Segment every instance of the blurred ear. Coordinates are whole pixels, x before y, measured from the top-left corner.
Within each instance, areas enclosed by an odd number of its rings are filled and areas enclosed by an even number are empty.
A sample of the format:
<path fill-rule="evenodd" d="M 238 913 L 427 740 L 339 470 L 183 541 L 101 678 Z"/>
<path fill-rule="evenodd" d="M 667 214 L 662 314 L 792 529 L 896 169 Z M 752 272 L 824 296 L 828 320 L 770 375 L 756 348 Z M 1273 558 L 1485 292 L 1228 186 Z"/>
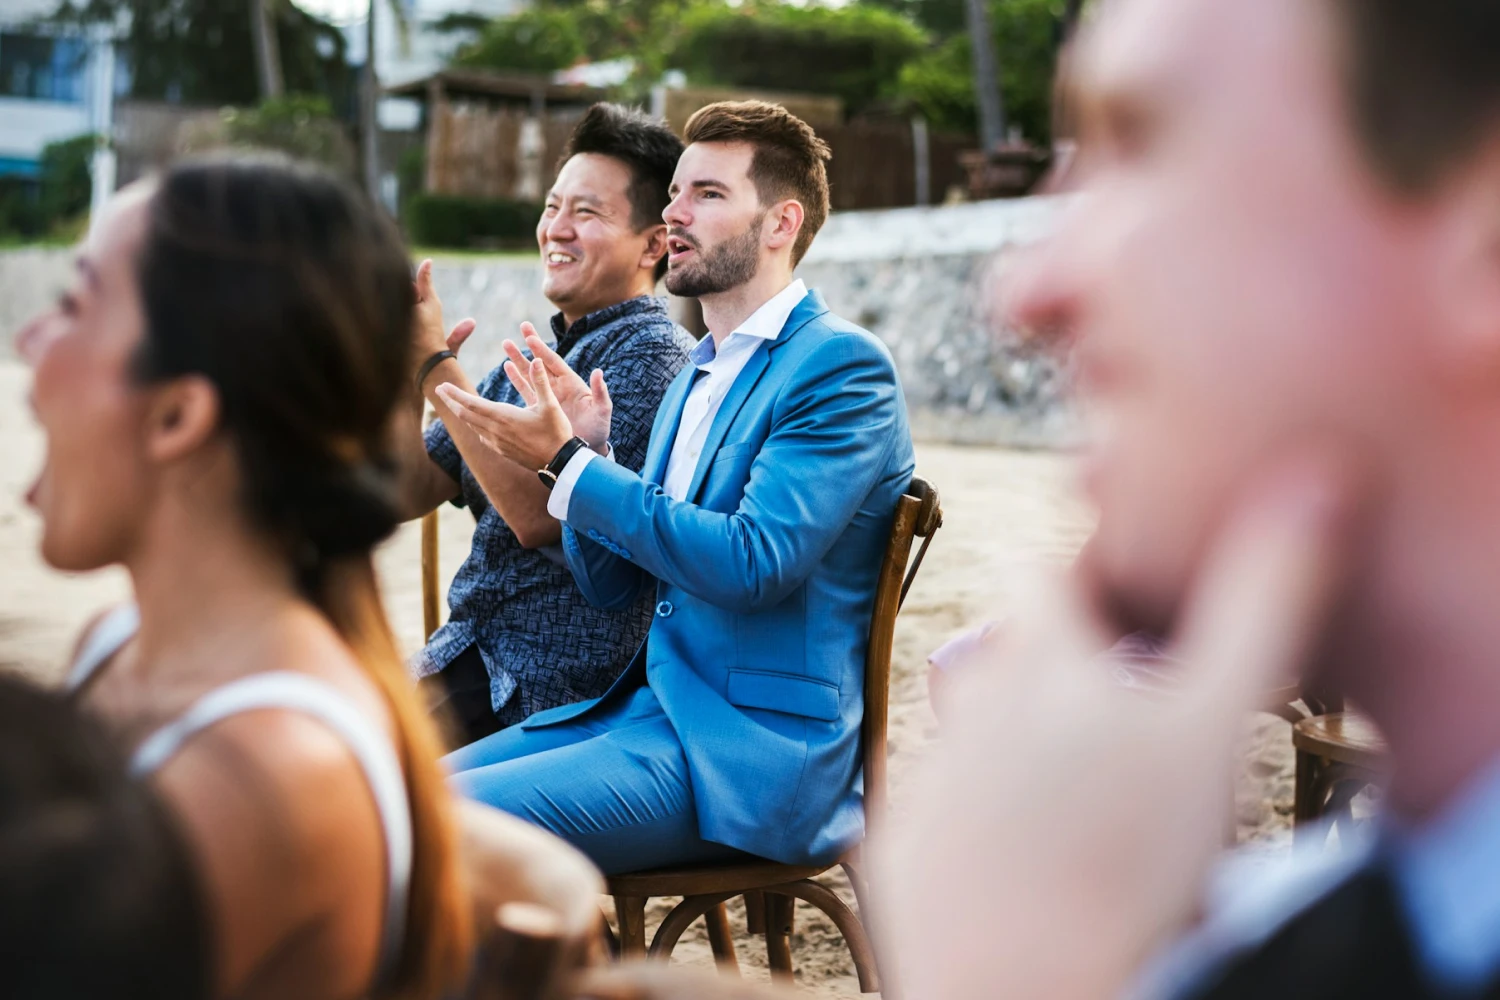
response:
<path fill-rule="evenodd" d="M 147 453 L 154 459 L 163 463 L 177 460 L 200 448 L 214 436 L 219 427 L 221 408 L 218 391 L 209 380 L 201 376 L 191 375 L 170 380 L 154 388 L 147 421 Z"/>
<path fill-rule="evenodd" d="M 795 242 L 803 223 L 805 215 L 803 206 L 793 198 L 773 205 L 767 214 L 765 242 L 767 246 L 774 250 L 792 246 Z"/>
<path fill-rule="evenodd" d="M 647 242 L 638 264 L 639 268 L 653 271 L 667 251 L 667 225 L 659 224 L 650 227 L 642 233 L 647 236 Z"/>
<path fill-rule="evenodd" d="M 1445 378 L 1472 385 L 1480 382 L 1484 392 L 1500 397 L 1500 140 L 1496 140 L 1437 195 L 1439 213 L 1435 252 L 1429 255 L 1433 284 L 1431 297 L 1438 328 Z"/>

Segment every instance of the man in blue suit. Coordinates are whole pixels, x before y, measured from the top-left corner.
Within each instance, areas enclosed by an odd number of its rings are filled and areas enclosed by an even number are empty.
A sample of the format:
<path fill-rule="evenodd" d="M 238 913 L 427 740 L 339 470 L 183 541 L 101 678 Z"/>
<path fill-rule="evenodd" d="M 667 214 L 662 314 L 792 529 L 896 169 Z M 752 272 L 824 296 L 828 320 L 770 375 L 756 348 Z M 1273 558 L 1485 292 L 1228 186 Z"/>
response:
<path fill-rule="evenodd" d="M 648 586 L 658 601 L 649 635 L 618 682 L 599 700 L 546 711 L 446 758 L 459 791 L 537 823 L 577 845 L 609 873 L 752 854 L 796 865 L 829 862 L 863 835 L 860 747 L 864 656 L 876 581 L 897 500 L 912 479 L 914 460 L 904 402 L 891 357 L 874 336 L 835 315 L 792 274 L 828 213 L 827 147 L 806 124 L 774 104 L 739 102 L 710 105 L 690 119 L 667 210 L 670 291 L 700 298 L 709 332 L 665 395 L 640 475 L 610 461 L 610 396 L 599 371 L 584 381 L 534 337 L 529 360 L 511 343 L 508 371 L 528 406 L 496 404 L 447 385 L 438 391 L 491 448 L 534 469 L 552 489 L 548 510 L 563 523 L 567 562 L 586 598 L 604 607 L 624 607 Z"/>

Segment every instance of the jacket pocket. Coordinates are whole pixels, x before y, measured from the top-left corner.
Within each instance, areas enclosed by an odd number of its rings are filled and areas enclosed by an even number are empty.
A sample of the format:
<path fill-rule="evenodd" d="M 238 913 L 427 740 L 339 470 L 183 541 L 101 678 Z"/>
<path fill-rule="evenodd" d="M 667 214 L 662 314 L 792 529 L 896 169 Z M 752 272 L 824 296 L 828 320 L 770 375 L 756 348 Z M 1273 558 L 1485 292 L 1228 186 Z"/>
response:
<path fill-rule="evenodd" d="M 726 697 L 730 704 L 740 707 L 771 710 L 826 721 L 833 721 L 839 717 L 839 692 L 837 687 L 815 679 L 785 674 L 733 669 L 729 671 Z"/>

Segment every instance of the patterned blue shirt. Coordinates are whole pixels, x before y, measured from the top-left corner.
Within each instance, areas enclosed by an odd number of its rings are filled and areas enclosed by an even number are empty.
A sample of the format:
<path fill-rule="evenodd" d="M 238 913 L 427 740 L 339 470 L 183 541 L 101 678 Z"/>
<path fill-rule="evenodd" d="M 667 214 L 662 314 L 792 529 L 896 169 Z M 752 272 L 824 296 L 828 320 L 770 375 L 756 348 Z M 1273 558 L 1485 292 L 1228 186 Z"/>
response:
<path fill-rule="evenodd" d="M 527 550 L 489 502 L 441 421 L 435 421 L 425 433 L 430 457 L 461 485 L 456 506 L 467 506 L 477 521 L 470 554 L 453 579 L 449 593 L 450 618 L 416 657 L 415 670 L 419 678 L 439 672 L 472 643 L 477 646 L 489 673 L 493 709 L 506 725 L 545 709 L 600 696 L 622 671 L 649 629 L 653 596 L 646 592 L 634 607 L 622 612 L 606 612 L 587 603 L 565 565 L 560 545 Z M 595 367 L 604 370 L 613 404 L 611 443 L 616 461 L 638 472 L 643 465 L 652 424 L 666 389 L 686 362 L 695 341 L 669 318 L 664 300 L 643 296 L 588 314 L 566 329 L 560 313 L 551 320 L 557 348 L 574 370 L 586 378 Z M 490 400 L 525 405 L 501 368 L 491 371 L 476 390 Z"/>

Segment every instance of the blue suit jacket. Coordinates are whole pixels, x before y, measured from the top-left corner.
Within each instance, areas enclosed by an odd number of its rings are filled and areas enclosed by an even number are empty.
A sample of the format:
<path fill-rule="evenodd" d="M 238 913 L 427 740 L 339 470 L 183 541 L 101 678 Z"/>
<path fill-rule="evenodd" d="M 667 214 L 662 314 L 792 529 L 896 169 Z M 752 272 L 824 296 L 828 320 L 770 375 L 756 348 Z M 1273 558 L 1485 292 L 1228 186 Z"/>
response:
<path fill-rule="evenodd" d="M 889 352 L 872 334 L 833 315 L 815 291 L 796 306 L 777 340 L 762 343 L 740 372 L 712 423 L 685 501 L 672 500 L 660 486 L 696 368 L 688 366 L 668 389 L 654 425 L 642 474 L 600 460 L 590 463 L 574 488 L 563 538 L 567 560 L 585 597 L 603 607 L 626 607 L 644 586 L 655 584 L 658 604 L 649 635 L 620 679 L 601 699 L 539 713 L 523 724 L 529 728 L 561 723 L 648 682 L 685 747 L 702 838 L 790 864 L 828 863 L 863 835 L 860 744 L 864 660 L 875 587 L 897 501 L 912 479 L 914 457 L 903 397 Z"/>

